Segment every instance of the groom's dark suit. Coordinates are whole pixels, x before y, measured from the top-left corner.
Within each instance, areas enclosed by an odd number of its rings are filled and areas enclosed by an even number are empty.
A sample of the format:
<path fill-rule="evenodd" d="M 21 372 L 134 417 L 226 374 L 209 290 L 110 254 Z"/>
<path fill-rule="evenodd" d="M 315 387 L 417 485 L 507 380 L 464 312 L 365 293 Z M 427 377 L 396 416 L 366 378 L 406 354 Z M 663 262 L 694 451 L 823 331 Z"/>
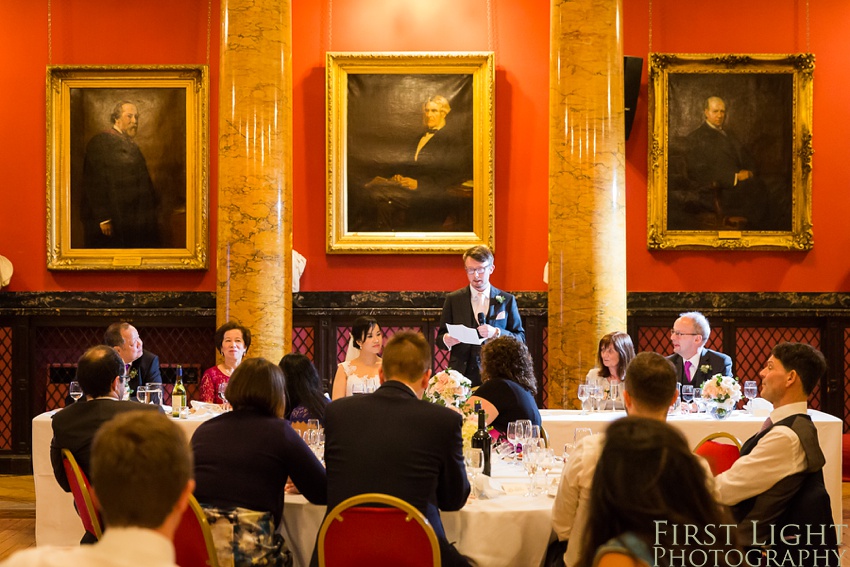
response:
<path fill-rule="evenodd" d="M 515 297 L 490 285 L 489 310 L 484 320 L 487 324 L 500 329 L 500 336 L 512 336 L 525 343 L 525 335 Z M 437 339 L 437 346 L 442 349 L 446 348 L 443 338 L 447 333 L 447 324 L 460 324 L 474 328 L 479 326 L 472 307 L 470 286 L 467 286 L 448 295 L 443 307 Z M 471 380 L 473 386 L 480 386 L 480 346 L 460 343 L 452 347 L 449 366 Z M 504 298 L 500 302 L 498 298 Z"/>
<path fill-rule="evenodd" d="M 689 384 L 699 388 L 705 380 L 718 373 L 724 376 L 732 376 L 732 362 L 730 356 L 708 349 L 704 349 L 696 368 L 691 369 L 692 380 L 689 382 L 684 375 L 684 362 L 682 357 L 678 353 L 665 357 L 672 362 L 675 368 L 679 383 L 685 385 Z M 703 371 L 704 366 L 709 367 L 707 372 Z"/>
<path fill-rule="evenodd" d="M 158 383 L 162 382 L 158 356 L 144 349 L 142 356 L 131 363 L 131 375 L 133 370 L 136 371 L 135 375 L 129 382 L 129 387 L 132 391 L 136 390 L 139 384 L 145 384 L 153 382 Z"/>
<path fill-rule="evenodd" d="M 327 405 L 325 417 L 325 455 L 328 483 L 328 511 L 349 497 L 370 492 L 385 493 L 405 500 L 423 513 L 434 528 L 439 540 L 444 565 L 464 565 L 464 559 L 448 544 L 438 510 L 455 511 L 464 505 L 470 490 L 462 455 L 461 416 L 452 410 L 418 399 L 410 388 L 400 381 L 388 380 L 373 394 L 342 398 Z"/>

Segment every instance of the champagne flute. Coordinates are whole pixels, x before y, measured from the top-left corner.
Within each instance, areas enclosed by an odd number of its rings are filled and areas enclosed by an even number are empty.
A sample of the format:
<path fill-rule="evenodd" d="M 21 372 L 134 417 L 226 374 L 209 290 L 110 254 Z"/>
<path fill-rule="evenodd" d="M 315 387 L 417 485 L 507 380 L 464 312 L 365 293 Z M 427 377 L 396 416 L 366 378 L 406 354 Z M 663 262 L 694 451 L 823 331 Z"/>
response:
<path fill-rule="evenodd" d="M 226 393 L 227 383 L 223 382 L 218 385 L 217 390 L 218 395 L 222 401 L 222 405 L 226 407 L 227 401 L 225 393 Z"/>
<path fill-rule="evenodd" d="M 530 497 L 536 496 L 536 487 L 535 476 L 538 470 L 540 462 L 540 457 L 542 453 L 539 447 L 529 445 L 523 448 L 523 464 L 530 480 L 529 489 L 525 496 Z"/>
<path fill-rule="evenodd" d="M 578 398 L 582 404 L 582 415 L 586 415 L 585 403 L 588 399 L 590 394 L 589 391 L 589 386 L 586 384 L 580 384 L 578 387 Z"/>
<path fill-rule="evenodd" d="M 473 495 L 477 495 L 476 483 L 476 479 L 479 473 L 483 472 L 484 464 L 483 450 L 479 448 L 470 448 L 465 451 L 465 463 L 468 471 L 471 475 L 472 491 Z"/>
<path fill-rule="evenodd" d="M 752 380 L 744 381 L 744 396 L 748 399 L 749 413 L 751 416 L 754 412 L 753 401 L 758 395 L 758 391 L 757 382 Z"/>
<path fill-rule="evenodd" d="M 620 395 L 620 383 L 612 378 L 609 387 L 608 399 L 611 403 L 611 410 L 614 411 L 617 409 L 616 405 Z"/>
<path fill-rule="evenodd" d="M 526 445 L 528 445 L 532 432 L 532 425 L 530 420 L 517 420 L 517 439 L 520 445 L 519 458 L 522 459 L 525 451 Z"/>
<path fill-rule="evenodd" d="M 690 405 L 694 398 L 695 393 L 693 385 L 683 385 L 681 389 L 681 396 L 684 403 L 683 406 L 683 413 L 690 413 Z"/>
<path fill-rule="evenodd" d="M 83 393 L 82 389 L 78 381 L 71 381 L 69 385 L 69 392 L 71 397 L 75 403 L 82 397 Z"/>

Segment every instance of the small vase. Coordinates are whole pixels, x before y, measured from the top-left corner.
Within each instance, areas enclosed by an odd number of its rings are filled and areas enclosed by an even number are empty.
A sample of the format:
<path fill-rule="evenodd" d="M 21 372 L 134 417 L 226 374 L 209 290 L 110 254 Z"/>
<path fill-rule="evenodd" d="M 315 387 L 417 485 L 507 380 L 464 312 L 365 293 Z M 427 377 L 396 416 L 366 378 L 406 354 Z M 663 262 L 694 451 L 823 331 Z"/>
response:
<path fill-rule="evenodd" d="M 711 404 L 708 411 L 715 419 L 722 420 L 728 418 L 732 413 L 732 409 L 726 409 L 716 404 Z"/>

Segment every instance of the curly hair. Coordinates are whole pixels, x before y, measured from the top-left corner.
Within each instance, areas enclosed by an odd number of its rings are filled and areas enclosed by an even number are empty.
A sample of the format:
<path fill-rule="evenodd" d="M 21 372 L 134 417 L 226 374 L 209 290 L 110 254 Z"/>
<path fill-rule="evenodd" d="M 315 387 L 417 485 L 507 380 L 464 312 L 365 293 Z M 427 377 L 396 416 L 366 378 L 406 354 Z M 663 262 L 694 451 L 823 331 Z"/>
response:
<path fill-rule="evenodd" d="M 481 349 L 482 371 L 482 382 L 493 379 L 510 380 L 516 382 L 535 395 L 537 391 L 536 378 L 534 374 L 532 360 L 527 347 L 524 343 L 510 336 L 502 336 L 488 342 Z"/>

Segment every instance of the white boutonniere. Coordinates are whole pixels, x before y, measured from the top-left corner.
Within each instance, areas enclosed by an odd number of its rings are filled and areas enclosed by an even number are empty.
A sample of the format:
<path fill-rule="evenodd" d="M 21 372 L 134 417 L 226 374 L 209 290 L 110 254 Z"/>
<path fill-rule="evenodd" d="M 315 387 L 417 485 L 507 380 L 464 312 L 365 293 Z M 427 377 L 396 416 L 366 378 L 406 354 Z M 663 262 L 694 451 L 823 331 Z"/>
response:
<path fill-rule="evenodd" d="M 503 304 L 504 303 L 506 299 L 505 297 L 501 295 L 497 295 L 496 297 L 495 295 L 495 299 L 499 304 Z"/>
<path fill-rule="evenodd" d="M 705 365 L 701 365 L 699 368 L 700 371 L 705 374 L 709 374 L 711 368 L 709 364 L 703 364 Z"/>

